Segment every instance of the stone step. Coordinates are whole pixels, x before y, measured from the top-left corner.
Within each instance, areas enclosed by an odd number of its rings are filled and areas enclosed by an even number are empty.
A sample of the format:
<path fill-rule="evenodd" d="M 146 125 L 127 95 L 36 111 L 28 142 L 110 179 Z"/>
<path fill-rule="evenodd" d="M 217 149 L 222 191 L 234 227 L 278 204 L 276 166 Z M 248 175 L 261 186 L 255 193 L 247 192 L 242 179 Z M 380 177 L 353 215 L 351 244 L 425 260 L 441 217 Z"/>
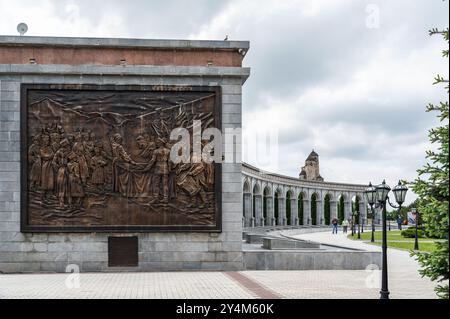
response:
<path fill-rule="evenodd" d="M 263 238 L 268 237 L 266 234 L 257 234 L 247 233 L 246 236 L 246 243 L 253 244 L 263 244 Z"/>
<path fill-rule="evenodd" d="M 286 249 L 320 249 L 320 243 L 313 242 L 307 241 L 278 238 L 266 237 L 262 237 L 263 248 L 271 250 Z"/>
<path fill-rule="evenodd" d="M 381 252 L 356 251 L 358 252 L 339 251 L 315 250 L 307 251 L 297 250 L 277 250 L 247 251 L 243 251 L 244 267 L 247 270 L 363 270 L 370 266 L 377 265 L 381 268 Z"/>

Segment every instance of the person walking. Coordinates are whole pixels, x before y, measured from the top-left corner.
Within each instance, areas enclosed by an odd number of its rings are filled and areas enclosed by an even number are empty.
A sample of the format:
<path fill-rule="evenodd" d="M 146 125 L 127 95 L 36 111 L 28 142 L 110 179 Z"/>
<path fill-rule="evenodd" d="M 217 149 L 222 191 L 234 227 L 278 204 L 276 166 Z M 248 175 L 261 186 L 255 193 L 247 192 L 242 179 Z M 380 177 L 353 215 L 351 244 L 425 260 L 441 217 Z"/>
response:
<path fill-rule="evenodd" d="M 332 221 L 332 234 L 337 234 L 338 232 L 338 220 L 337 218 L 333 218 Z"/>
<path fill-rule="evenodd" d="M 343 229 L 343 233 L 346 234 L 347 234 L 347 231 L 349 224 L 348 220 L 344 219 L 342 223 Z"/>
<path fill-rule="evenodd" d="M 402 218 L 399 214 L 398 216 L 397 221 L 398 226 L 398 230 L 402 230 L 403 219 Z"/>

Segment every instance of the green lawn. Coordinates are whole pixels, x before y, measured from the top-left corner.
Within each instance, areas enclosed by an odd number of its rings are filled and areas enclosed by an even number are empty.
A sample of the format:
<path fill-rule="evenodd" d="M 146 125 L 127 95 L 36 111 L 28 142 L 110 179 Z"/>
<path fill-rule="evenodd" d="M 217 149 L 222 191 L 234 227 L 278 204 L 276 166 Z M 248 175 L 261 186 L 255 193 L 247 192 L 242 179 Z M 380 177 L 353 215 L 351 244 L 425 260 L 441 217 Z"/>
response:
<path fill-rule="evenodd" d="M 408 250 L 413 250 L 414 248 L 414 242 L 388 242 L 388 248 L 396 248 Z M 419 251 L 431 252 L 436 250 L 436 246 L 434 242 L 428 242 L 424 243 L 424 242 L 420 243 L 419 241 Z M 381 242 L 374 242 L 373 244 L 381 246 Z"/>
<path fill-rule="evenodd" d="M 388 247 L 392 248 L 396 248 L 408 250 L 413 250 L 415 238 L 406 238 L 401 235 L 401 231 L 396 230 L 387 231 L 387 239 Z M 419 251 L 426 251 L 430 252 L 435 250 L 436 248 L 435 244 L 432 239 L 428 238 L 419 238 Z M 381 245 L 382 235 L 382 231 L 375 231 L 375 242 L 370 244 Z M 365 233 L 361 233 L 361 240 L 370 242 L 371 238 L 371 231 L 366 231 L 365 229 Z M 358 240 L 356 232 L 352 237 L 351 232 L 347 237 L 353 240 Z"/>
<path fill-rule="evenodd" d="M 401 235 L 401 231 L 397 230 L 390 230 L 392 231 L 387 231 L 387 236 L 388 234 L 387 240 L 395 240 L 410 241 L 410 240 L 414 241 L 414 238 L 406 238 L 402 236 Z M 361 233 L 361 240 L 367 241 L 367 240 L 371 241 L 371 230 L 365 228 L 364 233 Z M 380 231 L 376 231 L 375 234 L 375 240 L 382 240 L 382 232 Z M 352 238 L 351 233 L 349 230 L 349 234 L 348 238 L 352 239 L 358 239 L 357 238 L 357 231 L 354 235 L 353 238 Z M 433 239 L 425 238 L 419 238 L 419 242 L 424 240 L 429 241 Z"/>

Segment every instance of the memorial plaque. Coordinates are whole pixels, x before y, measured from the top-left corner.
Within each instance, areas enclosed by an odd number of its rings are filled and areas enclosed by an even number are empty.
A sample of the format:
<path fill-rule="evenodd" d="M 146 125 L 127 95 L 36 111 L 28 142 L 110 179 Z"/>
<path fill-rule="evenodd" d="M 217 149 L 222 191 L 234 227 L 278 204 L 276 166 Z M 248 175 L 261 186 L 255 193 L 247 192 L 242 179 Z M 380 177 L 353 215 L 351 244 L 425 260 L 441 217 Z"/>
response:
<path fill-rule="evenodd" d="M 135 237 L 108 237 L 108 267 L 138 267 L 138 237 L 134 236 Z"/>
<path fill-rule="evenodd" d="M 220 164 L 194 160 L 192 140 L 193 123 L 200 123 L 201 130 L 214 127 L 220 129 L 220 87 L 164 86 L 108 86 L 86 85 L 40 85 L 22 84 L 21 97 L 21 225 L 24 232 L 83 232 L 196 231 L 221 231 L 220 193 L 221 179 Z M 169 156 L 173 147 L 179 140 L 170 140 L 171 132 L 177 128 L 185 128 L 190 134 L 189 162 L 174 163 Z M 204 147 L 209 141 L 202 140 L 200 144 Z"/>

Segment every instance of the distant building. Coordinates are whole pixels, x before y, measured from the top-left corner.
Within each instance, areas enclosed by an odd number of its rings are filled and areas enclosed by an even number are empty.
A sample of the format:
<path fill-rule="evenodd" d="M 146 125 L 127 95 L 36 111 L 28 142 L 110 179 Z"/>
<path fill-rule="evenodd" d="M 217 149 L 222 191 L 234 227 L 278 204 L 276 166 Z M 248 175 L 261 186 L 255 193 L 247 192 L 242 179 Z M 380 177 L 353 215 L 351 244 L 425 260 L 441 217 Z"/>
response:
<path fill-rule="evenodd" d="M 313 150 L 309 155 L 306 160 L 305 162 L 305 166 L 302 167 L 299 175 L 299 179 L 304 180 L 320 181 L 324 181 L 323 177 L 321 177 L 319 169 L 319 155 Z"/>

